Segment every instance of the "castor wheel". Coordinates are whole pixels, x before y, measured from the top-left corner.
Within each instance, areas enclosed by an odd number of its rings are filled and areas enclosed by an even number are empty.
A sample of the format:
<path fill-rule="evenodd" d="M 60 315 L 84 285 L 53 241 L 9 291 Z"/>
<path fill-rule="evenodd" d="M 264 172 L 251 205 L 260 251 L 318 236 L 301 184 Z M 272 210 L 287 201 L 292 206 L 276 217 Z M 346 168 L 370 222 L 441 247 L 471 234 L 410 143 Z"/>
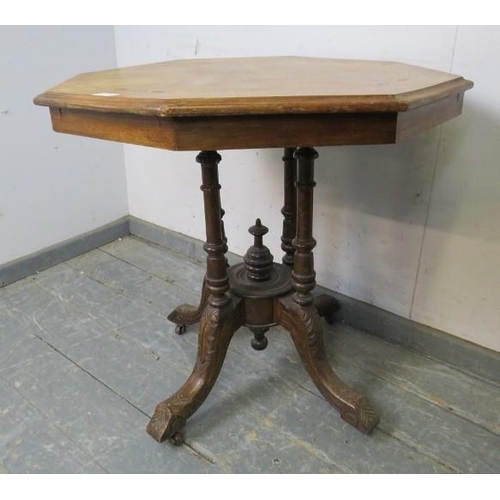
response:
<path fill-rule="evenodd" d="M 183 444 L 184 442 L 184 436 L 179 432 L 174 433 L 169 439 L 170 443 L 175 446 L 179 446 Z"/>
<path fill-rule="evenodd" d="M 175 328 L 175 333 L 179 335 L 181 335 L 185 333 L 186 329 L 186 325 L 184 324 L 177 324 Z"/>

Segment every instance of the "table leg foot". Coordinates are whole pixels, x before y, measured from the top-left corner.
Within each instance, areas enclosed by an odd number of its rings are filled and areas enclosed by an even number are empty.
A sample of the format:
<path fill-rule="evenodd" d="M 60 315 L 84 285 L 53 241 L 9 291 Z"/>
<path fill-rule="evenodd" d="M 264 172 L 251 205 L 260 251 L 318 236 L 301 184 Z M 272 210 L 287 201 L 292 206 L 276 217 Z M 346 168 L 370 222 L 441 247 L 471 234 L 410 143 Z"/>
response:
<path fill-rule="evenodd" d="M 210 392 L 220 372 L 232 335 L 242 324 L 240 302 L 233 300 L 226 306 L 217 308 L 208 303 L 203 312 L 200 324 L 197 360 L 194 369 L 186 382 L 174 395 L 158 404 L 152 417 L 147 427 L 147 431 L 158 443 L 168 439 L 175 444 L 181 444 L 182 438 L 180 432 L 186 423 L 187 419 L 200 407 Z"/>
<path fill-rule="evenodd" d="M 303 306 L 298 304 L 289 296 L 278 300 L 280 307 L 278 307 L 277 322 L 289 331 L 303 363 L 311 378 L 323 396 L 339 413 L 341 418 L 363 433 L 368 434 L 375 428 L 379 421 L 379 417 L 371 406 L 367 398 L 345 384 L 334 372 L 329 363 L 323 343 L 322 332 L 319 314 L 313 305 Z"/>
<path fill-rule="evenodd" d="M 175 440 L 174 436 L 178 435 L 181 429 L 185 426 L 186 420 L 182 415 L 176 414 L 176 410 L 172 401 L 167 400 L 157 405 L 154 414 L 147 427 L 147 431 L 156 441 L 161 442 L 165 441 L 166 439 Z"/>
<path fill-rule="evenodd" d="M 321 294 L 313 298 L 315 299 L 313 303 L 317 310 L 320 316 L 324 317 L 327 323 L 332 324 L 335 318 L 335 314 L 341 307 L 339 302 L 334 298 L 325 294 Z"/>
<path fill-rule="evenodd" d="M 203 311 L 207 303 L 209 295 L 205 279 L 203 281 L 201 298 L 198 307 L 187 304 L 182 304 L 175 309 L 168 315 L 167 319 L 176 324 L 175 332 L 180 335 L 184 334 L 186 330 L 186 325 L 192 325 L 200 322 Z"/>

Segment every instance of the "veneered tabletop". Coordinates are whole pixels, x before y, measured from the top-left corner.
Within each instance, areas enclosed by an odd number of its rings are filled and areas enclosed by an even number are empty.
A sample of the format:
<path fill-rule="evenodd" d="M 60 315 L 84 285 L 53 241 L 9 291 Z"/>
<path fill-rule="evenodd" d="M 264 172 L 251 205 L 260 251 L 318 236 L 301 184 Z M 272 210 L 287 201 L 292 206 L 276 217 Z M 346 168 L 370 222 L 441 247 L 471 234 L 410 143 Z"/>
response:
<path fill-rule="evenodd" d="M 456 75 L 405 64 L 392 62 L 294 57 L 262 57 L 257 58 L 202 59 L 181 60 L 80 74 L 36 97 L 35 104 L 50 106 L 53 126 L 56 131 L 168 149 L 186 150 L 248 148 L 261 147 L 293 147 L 307 144 L 322 145 L 393 143 L 459 115 L 464 93 L 473 83 Z"/>

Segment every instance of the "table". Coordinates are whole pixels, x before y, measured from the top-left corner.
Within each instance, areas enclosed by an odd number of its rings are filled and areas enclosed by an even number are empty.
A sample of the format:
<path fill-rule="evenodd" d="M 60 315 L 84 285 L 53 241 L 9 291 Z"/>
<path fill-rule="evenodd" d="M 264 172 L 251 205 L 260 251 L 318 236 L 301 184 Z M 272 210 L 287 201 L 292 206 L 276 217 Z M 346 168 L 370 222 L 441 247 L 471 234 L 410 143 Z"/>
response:
<path fill-rule="evenodd" d="M 200 151 L 196 158 L 201 167 L 206 235 L 207 266 L 199 306 L 180 305 L 167 317 L 176 324 L 176 333 L 183 334 L 186 326 L 200 322 L 197 358 L 191 375 L 176 393 L 158 404 L 147 428 L 148 433 L 159 442 L 169 439 L 175 445 L 183 442 L 182 430 L 190 416 L 199 408 L 210 392 L 220 372 L 233 332 L 246 325 L 253 333 L 252 348 L 260 350 L 267 346 L 266 331 L 277 324 L 289 331 L 302 361 L 320 392 L 345 420 L 363 433 L 370 433 L 380 420 L 367 399 L 341 381 L 330 366 L 324 348 L 320 316 L 331 322 L 339 304 L 329 295 L 313 296 L 315 284 L 313 222 L 314 163 L 319 154 L 313 147 L 321 146 L 395 143 L 459 115 L 462 109 L 464 92 L 472 87 L 472 82 L 452 74 L 394 62 L 292 57 L 262 57 L 256 58 L 203 59 L 180 60 L 81 74 L 49 90 L 34 99 L 36 104 L 49 107 L 53 129 L 60 132 L 172 150 Z M 221 149 L 284 148 L 284 194 L 282 244 L 282 264 L 276 263 L 262 239 L 268 230 L 258 218 L 249 230 L 254 240 L 241 263 L 230 267 L 225 256 L 228 249 L 224 228 L 218 169 Z M 229 189 L 242 189 L 238 184 Z"/>

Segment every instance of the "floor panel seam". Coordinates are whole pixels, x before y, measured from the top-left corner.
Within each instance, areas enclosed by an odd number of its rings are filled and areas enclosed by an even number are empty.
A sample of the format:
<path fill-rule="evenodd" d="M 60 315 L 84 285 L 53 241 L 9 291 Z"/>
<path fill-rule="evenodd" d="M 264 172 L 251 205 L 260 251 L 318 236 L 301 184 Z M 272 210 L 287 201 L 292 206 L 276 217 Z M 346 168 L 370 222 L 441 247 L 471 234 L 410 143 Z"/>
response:
<path fill-rule="evenodd" d="M 308 446 L 308 443 L 291 432 L 285 429 L 280 429 L 282 433 L 288 438 L 299 444 L 305 451 L 326 464 L 331 467 L 333 467 L 341 473 L 351 474 L 354 472 L 344 465 L 340 466 L 328 457 L 325 452 L 316 448 L 312 445 Z"/>
<path fill-rule="evenodd" d="M 160 315 L 167 317 L 168 313 L 161 310 L 152 305 L 149 301 L 140 299 L 121 288 L 113 286 L 86 272 L 85 276 L 99 284 L 117 293 L 117 295 L 122 295 L 136 301 Z M 142 271 L 149 273 L 151 277 L 135 283 L 137 285 L 145 283 L 153 278 L 158 279 L 189 293 L 195 295 L 199 300 L 200 293 L 194 290 L 188 289 L 176 281 L 170 281 L 167 279 L 154 274 L 148 270 L 131 264 L 134 267 Z M 121 259 L 118 259 L 128 264 L 128 262 Z M 109 301 L 113 300 L 114 297 L 110 297 Z M 110 254 L 110 256 L 115 257 L 114 255 Z M 74 268 L 72 269 L 79 270 L 78 268 Z"/>
<path fill-rule="evenodd" d="M 462 414 L 461 410 L 453 411 L 450 410 L 451 406 L 447 405 L 441 405 L 423 395 L 407 386 L 399 385 L 397 382 L 390 378 L 386 377 L 378 371 L 360 366 L 357 362 L 342 356 L 344 362 L 346 362 L 375 377 L 380 380 L 390 384 L 424 401 L 429 404 L 461 419 L 495 436 L 500 437 L 499 433 L 491 429 L 480 423 L 473 420 Z M 336 356 L 338 356 L 335 354 L 329 357 L 330 360 Z"/>
<path fill-rule="evenodd" d="M 81 447 L 79 443 L 73 439 L 71 435 L 66 432 L 63 427 L 52 421 L 49 415 L 48 415 L 34 403 L 31 399 L 21 392 L 19 390 L 0 374 L 0 378 L 25 401 L 45 419 L 47 420 L 48 425 L 56 429 L 83 452 L 89 456 L 90 460 L 84 464 L 83 463 L 79 469 L 79 472 L 86 467 L 90 463 L 95 463 L 99 466 L 109 474 L 111 472 L 99 462 L 98 457 L 94 457 L 90 452 Z"/>
<path fill-rule="evenodd" d="M 496 389 L 500 390 L 500 384 L 493 380 L 484 377 L 459 366 L 451 364 L 451 363 L 441 359 L 433 357 L 432 355 L 423 352 L 409 346 L 403 345 L 397 342 L 377 335 L 365 330 L 358 329 L 359 332 L 370 336 L 380 342 L 386 343 L 397 348 L 428 360 L 456 371 L 468 377 L 473 378 L 481 382 L 492 386 Z"/>
<path fill-rule="evenodd" d="M 415 441 L 410 438 L 410 442 L 403 439 L 399 433 L 395 432 L 391 432 L 387 430 L 377 426 L 377 431 L 382 433 L 393 439 L 395 439 L 401 443 L 406 447 L 413 450 L 431 460 L 455 473 L 462 473 L 460 470 L 443 461 L 437 457 L 431 452 L 427 449 L 423 449 L 416 445 Z"/>
<path fill-rule="evenodd" d="M 201 450 L 197 449 L 195 444 L 190 442 L 184 441 L 183 445 L 190 450 L 194 454 L 207 462 L 211 465 L 220 465 L 216 460 L 210 457 L 201 451 Z"/>
<path fill-rule="evenodd" d="M 96 249 L 101 252 L 122 262 L 130 265 L 135 268 L 148 273 L 153 276 L 159 279 L 166 281 L 171 284 L 177 285 L 182 287 L 183 286 L 176 281 L 169 281 L 167 277 L 156 274 L 152 271 L 143 267 L 143 266 L 137 264 L 125 258 L 109 252 L 101 248 Z M 188 259 L 184 259 L 180 258 L 179 260 L 189 260 L 189 262 L 193 262 Z M 201 269 L 203 269 L 202 266 L 197 266 Z M 172 252 L 164 252 L 168 254 Z M 191 289 L 187 291 L 192 291 Z"/>
<path fill-rule="evenodd" d="M 406 435 L 405 433 L 391 432 L 384 428 L 383 420 L 376 428 L 376 432 L 381 432 L 386 435 L 397 440 L 402 443 L 407 447 L 416 451 L 420 454 L 442 465 L 456 473 L 460 473 L 460 471 L 452 466 L 442 461 L 426 448 L 424 449 L 416 446 L 414 441 L 410 438 L 409 442 L 404 439 L 401 435 Z M 320 400 L 323 400 L 322 396 L 306 388 L 299 385 L 300 389 L 301 389 L 315 396 Z"/>
<path fill-rule="evenodd" d="M 185 254 L 178 251 L 171 247 L 166 246 L 159 244 L 140 236 L 131 233 L 131 234 L 128 236 L 137 241 L 145 244 L 151 247 L 159 250 L 165 253 L 171 253 L 178 257 L 189 261 L 195 264 L 204 269 L 206 262 L 206 258 L 201 259 L 197 259 L 196 257 Z M 204 244 L 200 243 L 200 247 Z M 197 245 L 194 242 L 193 245 Z"/>
<path fill-rule="evenodd" d="M 42 337 L 38 335 L 33 333 L 33 335 L 46 344 L 57 353 L 63 357 L 79 369 L 88 375 L 111 392 L 119 397 L 128 404 L 145 416 L 149 418 L 151 417 L 149 415 L 125 397 L 109 386 L 94 375 L 89 371 L 80 365 L 63 352 L 48 341 Z"/>

